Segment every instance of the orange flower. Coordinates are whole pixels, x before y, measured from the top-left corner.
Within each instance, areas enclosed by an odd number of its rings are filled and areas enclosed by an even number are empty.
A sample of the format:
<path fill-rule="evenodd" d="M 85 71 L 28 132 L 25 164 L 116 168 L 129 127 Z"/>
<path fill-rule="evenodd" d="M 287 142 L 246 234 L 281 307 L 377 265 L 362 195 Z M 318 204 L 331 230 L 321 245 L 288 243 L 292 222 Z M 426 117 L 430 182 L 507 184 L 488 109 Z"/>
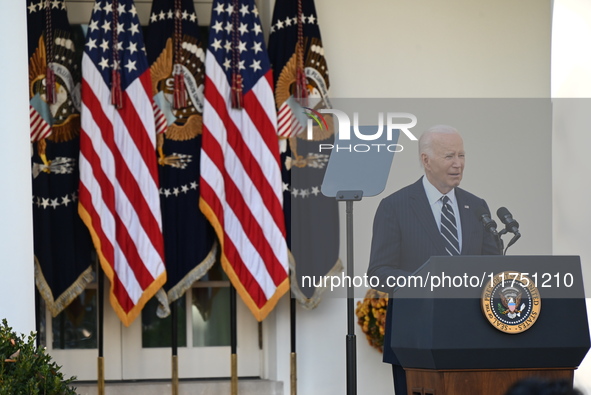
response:
<path fill-rule="evenodd" d="M 385 328 L 386 313 L 388 301 L 388 294 L 371 289 L 367 292 L 363 302 L 357 302 L 356 314 L 358 318 L 358 323 L 365 334 L 368 341 L 371 346 L 377 349 L 381 352 L 383 348 L 383 343 Z"/>

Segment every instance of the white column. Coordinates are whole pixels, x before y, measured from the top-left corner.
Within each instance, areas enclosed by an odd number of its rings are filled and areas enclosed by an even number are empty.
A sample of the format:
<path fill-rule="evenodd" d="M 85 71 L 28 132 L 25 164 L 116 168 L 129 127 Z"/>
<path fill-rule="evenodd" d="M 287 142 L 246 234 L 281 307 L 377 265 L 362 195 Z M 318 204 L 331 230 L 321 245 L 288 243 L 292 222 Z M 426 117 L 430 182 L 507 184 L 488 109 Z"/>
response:
<path fill-rule="evenodd" d="M 588 221 L 591 216 L 591 206 L 588 201 L 591 193 L 589 151 L 591 144 L 591 134 L 589 134 L 591 97 L 591 55 L 587 49 L 591 38 L 591 5 L 588 0 L 554 0 L 552 50 L 553 137 L 553 255 L 580 255 L 585 282 L 585 288 L 588 296 L 591 283 L 591 247 L 589 243 L 590 235 Z M 591 390 L 591 358 L 589 353 L 575 374 L 575 386 L 587 393 Z M 591 299 L 587 298 L 588 315 L 591 310 Z"/>
<path fill-rule="evenodd" d="M 33 260 L 32 195 L 30 160 L 28 96 L 28 55 L 27 46 L 26 1 L 22 0 L 4 1 L 0 15 L 0 88 L 0 117 L 2 128 L 0 146 L 0 319 L 5 318 L 16 331 L 27 334 L 35 329 Z"/>

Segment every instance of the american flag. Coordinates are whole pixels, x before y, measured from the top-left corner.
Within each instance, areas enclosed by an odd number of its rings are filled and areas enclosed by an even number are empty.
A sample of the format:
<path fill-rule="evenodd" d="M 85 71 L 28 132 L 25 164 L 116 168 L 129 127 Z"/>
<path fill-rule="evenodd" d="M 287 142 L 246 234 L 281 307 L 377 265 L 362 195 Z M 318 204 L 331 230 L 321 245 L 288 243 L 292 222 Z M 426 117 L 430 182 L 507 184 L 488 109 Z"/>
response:
<path fill-rule="evenodd" d="M 151 78 L 137 12 L 132 0 L 96 0 L 90 20 L 82 63 L 82 92 L 79 212 L 91 232 L 103 269 L 111 282 L 111 303 L 123 323 L 128 326 L 140 312 L 144 305 L 167 282 L 163 257 L 163 242 L 158 183 L 158 172 L 155 151 L 155 121 L 153 112 Z"/>
<path fill-rule="evenodd" d="M 253 0 L 216 0 L 213 5 L 206 63 L 204 120 L 201 161 L 201 194 L 200 207 L 215 228 L 222 246 L 222 265 L 236 289 L 257 320 L 262 321 L 289 287 L 284 218 L 282 210 L 282 187 L 276 126 L 276 114 L 273 95 L 273 80 L 257 9 Z"/>

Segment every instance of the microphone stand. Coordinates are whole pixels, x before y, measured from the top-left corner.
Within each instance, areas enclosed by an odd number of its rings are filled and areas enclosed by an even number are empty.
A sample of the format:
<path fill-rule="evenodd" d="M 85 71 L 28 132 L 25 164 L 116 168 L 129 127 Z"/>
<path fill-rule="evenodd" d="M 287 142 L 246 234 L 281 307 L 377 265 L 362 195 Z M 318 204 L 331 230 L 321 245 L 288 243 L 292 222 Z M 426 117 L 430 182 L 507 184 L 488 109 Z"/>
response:
<path fill-rule="evenodd" d="M 501 237 L 502 234 L 506 233 L 506 230 L 502 230 L 501 232 L 494 234 L 497 246 L 502 255 L 505 255 L 504 243 Z"/>
<path fill-rule="evenodd" d="M 507 249 L 515 243 L 521 236 L 521 235 L 518 231 L 512 232 L 515 234 L 514 235 L 507 245 L 506 249 L 503 250 L 503 241 L 501 240 L 501 236 L 509 232 L 506 228 L 498 232 L 498 238 L 500 241 L 501 250 L 503 253 L 503 255 L 507 255 L 506 254 Z"/>

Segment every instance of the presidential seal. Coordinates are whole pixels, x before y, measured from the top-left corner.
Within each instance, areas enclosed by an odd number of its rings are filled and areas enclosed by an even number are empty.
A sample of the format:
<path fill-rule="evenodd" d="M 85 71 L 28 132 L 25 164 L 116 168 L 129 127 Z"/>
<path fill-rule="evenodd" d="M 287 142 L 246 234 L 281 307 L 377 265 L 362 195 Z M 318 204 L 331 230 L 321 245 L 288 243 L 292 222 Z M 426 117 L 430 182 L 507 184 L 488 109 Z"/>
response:
<path fill-rule="evenodd" d="M 525 274 L 514 271 L 505 271 L 494 275 L 491 279 L 484 287 L 481 300 L 481 304 L 483 312 L 487 320 L 497 329 L 505 333 L 514 334 L 520 333 L 530 328 L 538 319 L 541 307 L 541 301 L 538 289 L 533 281 Z"/>

